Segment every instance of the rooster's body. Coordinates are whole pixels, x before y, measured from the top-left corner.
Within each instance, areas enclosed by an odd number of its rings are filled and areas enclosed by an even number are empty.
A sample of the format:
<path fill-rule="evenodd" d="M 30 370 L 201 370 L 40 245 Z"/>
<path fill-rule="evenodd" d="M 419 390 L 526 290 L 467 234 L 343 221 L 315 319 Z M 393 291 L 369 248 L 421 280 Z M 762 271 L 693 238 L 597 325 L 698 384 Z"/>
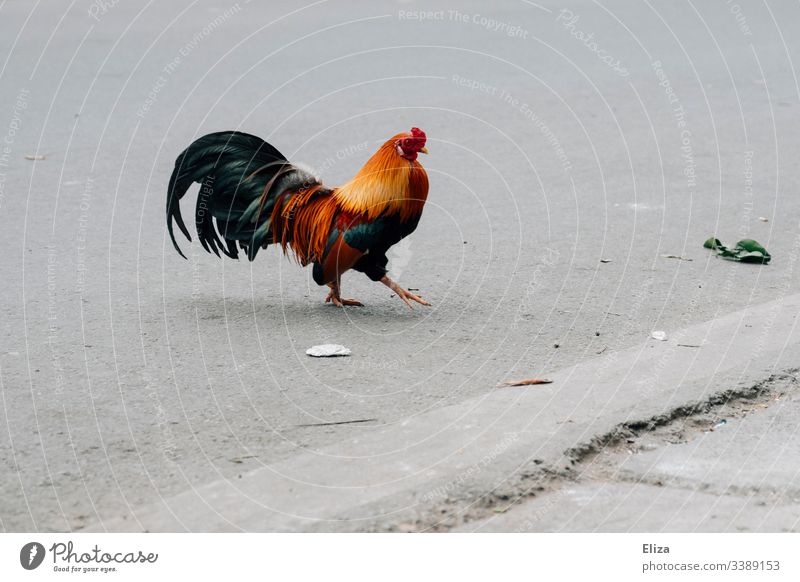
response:
<path fill-rule="evenodd" d="M 315 283 L 331 287 L 327 300 L 337 305 L 360 305 L 358 301 L 340 298 L 340 279 L 345 270 L 354 269 L 390 287 L 410 306 L 410 300 L 426 304 L 422 299 L 401 288 L 387 276 L 387 250 L 416 229 L 428 194 L 428 176 L 417 160 L 417 152 L 427 153 L 425 133 L 414 127 L 411 132 L 398 134 L 384 144 L 367 162 L 355 177 L 339 188 L 327 188 L 313 173 L 288 161 L 278 150 L 258 137 L 234 131 L 210 134 L 196 140 L 178 157 L 170 180 L 167 201 L 167 226 L 175 248 L 183 255 L 174 237 L 173 218 L 187 238 L 191 238 L 181 215 L 180 200 L 194 181 L 201 184 L 196 206 L 195 221 L 200 242 L 207 251 L 236 258 L 242 250 L 252 261 L 260 248 L 279 243 L 285 252 L 291 251 L 302 265 L 312 264 Z"/>

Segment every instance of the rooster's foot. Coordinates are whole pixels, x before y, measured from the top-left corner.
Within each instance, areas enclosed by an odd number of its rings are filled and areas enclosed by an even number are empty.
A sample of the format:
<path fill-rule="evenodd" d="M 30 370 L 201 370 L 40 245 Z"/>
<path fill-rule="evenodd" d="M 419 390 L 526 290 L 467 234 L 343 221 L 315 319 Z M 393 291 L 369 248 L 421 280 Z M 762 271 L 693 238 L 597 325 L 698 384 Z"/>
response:
<path fill-rule="evenodd" d="M 331 289 L 331 290 L 325 300 L 326 303 L 332 303 L 335 307 L 353 306 L 357 306 L 361 307 L 364 305 L 360 301 L 353 299 L 344 299 L 340 297 L 338 293 L 335 289 Z"/>
<path fill-rule="evenodd" d="M 426 306 L 430 306 L 431 304 L 423 299 L 423 298 L 414 294 L 399 286 L 397 283 L 387 276 L 384 276 L 381 280 L 382 283 L 391 289 L 405 302 L 409 309 L 414 309 L 411 302 L 413 301 Z"/>

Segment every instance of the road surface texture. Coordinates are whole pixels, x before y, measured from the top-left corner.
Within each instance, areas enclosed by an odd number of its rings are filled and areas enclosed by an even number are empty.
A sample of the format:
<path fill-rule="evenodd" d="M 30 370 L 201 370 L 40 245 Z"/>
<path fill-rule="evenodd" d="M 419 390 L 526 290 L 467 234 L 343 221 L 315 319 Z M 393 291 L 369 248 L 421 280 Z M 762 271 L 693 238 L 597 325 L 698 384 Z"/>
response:
<path fill-rule="evenodd" d="M 109 1 L 0 3 L 0 191 L 3 336 L 0 345 L 0 530 L 505 531 L 779 531 L 800 529 L 797 422 L 800 290 L 800 182 L 795 161 L 800 157 L 800 41 L 794 33 L 800 5 L 786 0 L 766 3 L 621 1 L 387 2 Z M 345 275 L 343 295 L 363 300 L 365 308 L 335 309 L 305 270 L 269 248 L 253 262 L 222 260 L 183 240 L 188 262 L 174 252 L 164 225 L 166 186 L 176 155 L 195 138 L 210 131 L 237 129 L 262 136 L 293 160 L 315 167 L 329 185 L 345 182 L 385 139 L 414 125 L 428 134 L 430 197 L 418 230 L 390 252 L 391 272 L 434 304 L 409 311 L 399 299 L 358 273 Z M 719 259 L 701 244 L 714 234 L 727 244 L 755 238 L 773 254 L 768 266 Z M 304 350 L 322 342 L 344 344 L 352 357 L 312 360 Z M 553 384 L 497 388 L 502 380 L 550 378 Z"/>

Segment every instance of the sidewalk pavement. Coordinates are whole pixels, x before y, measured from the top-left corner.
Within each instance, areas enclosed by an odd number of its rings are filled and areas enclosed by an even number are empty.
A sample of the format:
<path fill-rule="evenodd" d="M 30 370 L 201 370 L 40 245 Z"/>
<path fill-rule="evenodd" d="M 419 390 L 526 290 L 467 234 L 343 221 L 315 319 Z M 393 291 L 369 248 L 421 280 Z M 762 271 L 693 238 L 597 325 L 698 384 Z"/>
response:
<path fill-rule="evenodd" d="M 316 452 L 308 452 L 230 480 L 220 480 L 94 525 L 91 529 L 117 531 L 388 531 L 499 530 L 562 531 L 694 530 L 719 531 L 742 528 L 754 531 L 794 530 L 800 510 L 796 504 L 796 400 L 793 364 L 800 361 L 800 332 L 796 325 L 800 295 L 793 295 L 671 332 L 667 341 L 649 340 L 639 346 L 611 353 L 551 374 L 553 384 L 520 388 L 487 389 L 487 395 L 384 426 L 368 439 L 353 438 Z M 638 443 L 637 454 L 630 456 L 624 446 Z M 531 497 L 518 508 L 508 506 Z"/>

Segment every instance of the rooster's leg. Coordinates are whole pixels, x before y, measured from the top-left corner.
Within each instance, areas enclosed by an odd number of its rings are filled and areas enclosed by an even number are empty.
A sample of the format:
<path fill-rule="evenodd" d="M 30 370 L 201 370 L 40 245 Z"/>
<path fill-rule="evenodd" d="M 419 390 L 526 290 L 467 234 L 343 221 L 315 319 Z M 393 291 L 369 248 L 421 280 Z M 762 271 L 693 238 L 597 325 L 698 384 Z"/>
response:
<path fill-rule="evenodd" d="M 394 291 L 406 304 L 411 309 L 413 309 L 411 302 L 411 300 L 426 306 L 430 306 L 430 304 L 421 297 L 411 293 L 398 285 L 398 284 L 386 275 L 381 280 L 382 283 Z"/>
<path fill-rule="evenodd" d="M 339 282 L 337 281 L 328 284 L 330 290 L 328 295 L 325 300 L 326 303 L 332 302 L 336 307 L 351 306 L 363 306 L 363 304 L 357 300 L 353 299 L 342 299 L 340 295 L 340 289 Z"/>

